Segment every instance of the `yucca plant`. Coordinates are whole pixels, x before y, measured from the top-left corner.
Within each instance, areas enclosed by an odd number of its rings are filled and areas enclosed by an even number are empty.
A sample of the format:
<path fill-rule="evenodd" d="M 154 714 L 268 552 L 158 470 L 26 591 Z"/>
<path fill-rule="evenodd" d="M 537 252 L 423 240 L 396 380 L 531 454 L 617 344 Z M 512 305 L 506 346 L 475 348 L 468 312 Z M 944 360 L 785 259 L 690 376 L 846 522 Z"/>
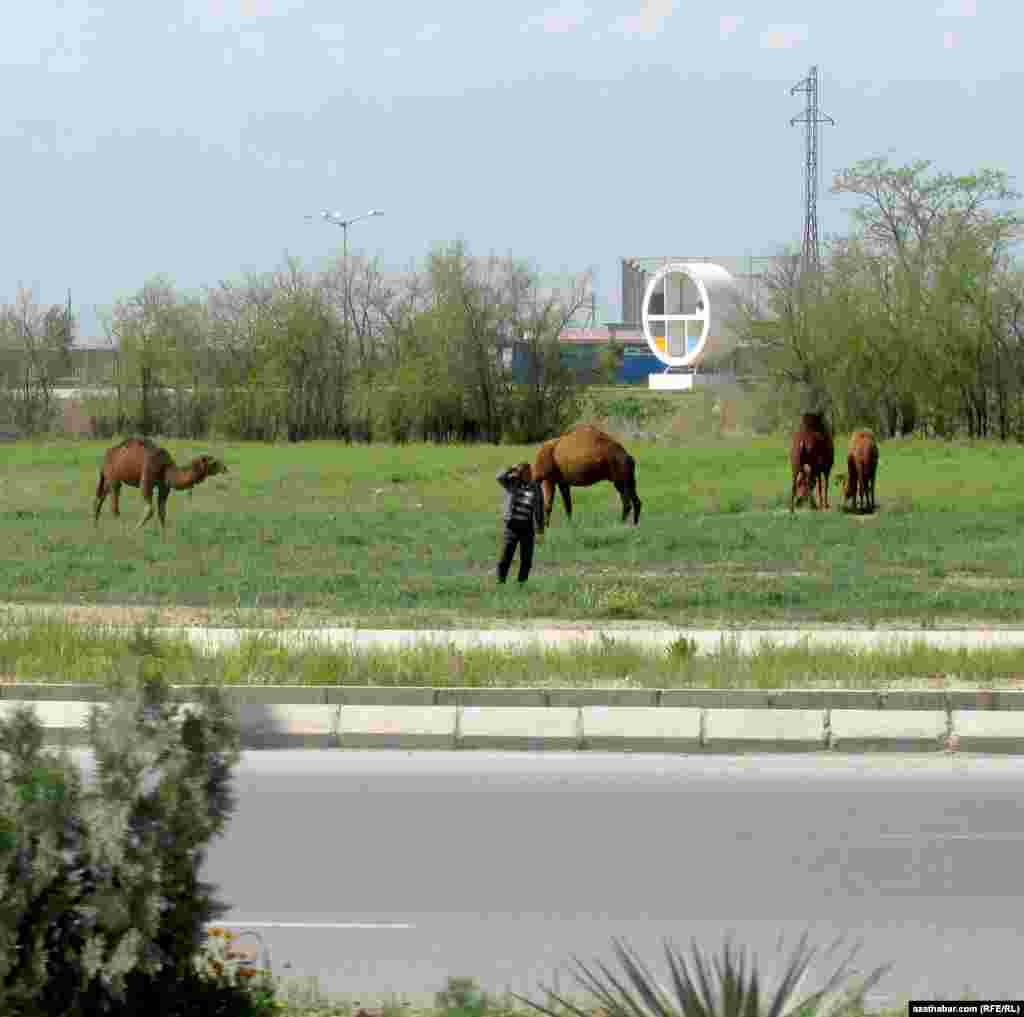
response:
<path fill-rule="evenodd" d="M 736 951 L 728 938 L 721 958 L 707 959 L 693 942 L 693 974 L 680 950 L 665 942 L 665 950 L 671 975 L 672 996 L 654 977 L 640 959 L 621 940 L 613 939 L 613 947 L 627 977 L 617 977 L 602 961 L 596 961 L 600 976 L 573 956 L 578 972 L 573 975 L 595 999 L 603 1017 L 839 1017 L 851 1013 L 862 1013 L 865 994 L 890 970 L 890 964 L 877 968 L 860 983 L 855 985 L 850 964 L 859 947 L 855 947 L 820 989 L 797 999 L 797 993 L 818 950 L 807 947 L 807 934 L 802 936 L 773 995 L 765 991 L 755 961 L 748 965 L 746 951 Z M 567 1012 L 580 1017 L 593 1017 L 595 1011 L 582 1009 L 545 986 L 547 1006 L 514 993 L 515 998 L 550 1017 L 565 1017 Z M 841 939 L 827 952 L 831 955 L 840 944 Z M 562 1009 L 552 1009 L 553 1002 Z"/>

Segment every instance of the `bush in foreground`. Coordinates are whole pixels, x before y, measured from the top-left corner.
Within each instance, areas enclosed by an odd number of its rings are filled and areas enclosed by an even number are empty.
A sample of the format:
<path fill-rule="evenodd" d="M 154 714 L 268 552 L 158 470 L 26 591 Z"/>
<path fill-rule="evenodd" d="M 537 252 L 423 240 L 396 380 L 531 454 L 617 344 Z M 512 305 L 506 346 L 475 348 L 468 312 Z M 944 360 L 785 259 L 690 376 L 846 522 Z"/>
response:
<path fill-rule="evenodd" d="M 234 805 L 230 784 L 231 770 L 240 757 L 237 722 L 217 691 L 200 689 L 197 709 L 175 700 L 165 682 L 158 678 L 139 687 L 119 689 L 109 705 L 93 707 L 87 737 L 95 757 L 96 779 L 89 787 L 69 754 L 43 750 L 43 731 L 31 707 L 22 707 L 0 725 L 0 1013 L 14 1017 L 82 1017 L 133 1013 L 241 1015 L 260 1013 L 260 1003 L 246 987 L 210 977 L 195 967 L 208 923 L 228 910 L 198 876 L 209 840 L 223 831 Z"/>
<path fill-rule="evenodd" d="M 600 976 L 574 957 L 579 972 L 573 975 L 596 1000 L 600 1017 L 826 1017 L 843 1017 L 864 1012 L 865 993 L 889 971 L 889 966 L 880 966 L 859 984 L 852 984 L 850 965 L 856 948 L 817 991 L 795 999 L 817 950 L 807 948 L 806 934 L 800 941 L 773 995 L 765 992 L 755 963 L 748 966 L 746 951 L 735 951 L 727 939 L 721 959 L 714 958 L 710 963 L 693 944 L 693 974 L 682 952 L 665 944 L 673 995 L 666 991 L 640 959 L 619 940 L 614 941 L 615 952 L 627 976 L 619 979 L 599 961 Z M 582 1009 L 545 987 L 548 1007 L 513 993 L 516 998 L 549 1017 L 594 1017 L 595 1011 Z"/>

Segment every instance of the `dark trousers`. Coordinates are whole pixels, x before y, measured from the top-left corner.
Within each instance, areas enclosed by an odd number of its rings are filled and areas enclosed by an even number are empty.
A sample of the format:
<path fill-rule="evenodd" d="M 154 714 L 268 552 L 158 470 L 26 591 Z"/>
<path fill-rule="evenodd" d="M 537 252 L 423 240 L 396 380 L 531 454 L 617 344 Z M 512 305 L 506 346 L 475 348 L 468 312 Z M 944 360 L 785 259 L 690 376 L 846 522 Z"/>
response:
<path fill-rule="evenodd" d="M 497 568 L 497 578 L 500 583 L 505 583 L 518 544 L 520 551 L 520 559 L 518 580 L 521 584 L 527 580 L 532 564 L 534 545 L 534 530 L 531 524 L 524 525 L 505 524 L 502 553 Z"/>

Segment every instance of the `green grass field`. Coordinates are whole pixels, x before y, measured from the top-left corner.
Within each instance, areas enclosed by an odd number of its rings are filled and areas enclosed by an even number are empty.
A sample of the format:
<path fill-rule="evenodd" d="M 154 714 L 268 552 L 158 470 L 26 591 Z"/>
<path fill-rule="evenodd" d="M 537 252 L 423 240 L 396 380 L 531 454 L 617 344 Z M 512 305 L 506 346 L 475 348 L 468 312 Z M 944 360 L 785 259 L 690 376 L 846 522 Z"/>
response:
<path fill-rule="evenodd" d="M 788 444 L 783 438 L 710 439 L 625 443 L 638 461 L 638 489 L 645 506 L 639 528 L 620 524 L 621 503 L 610 484 L 574 490 L 574 520 L 567 521 L 559 499 L 527 588 L 494 583 L 502 492 L 494 480 L 497 469 L 522 459 L 533 460 L 534 447 L 279 445 L 166 442 L 179 463 L 207 449 L 225 456 L 232 470 L 189 493 L 172 493 L 165 536 L 154 519 L 143 532 L 133 529 L 143 510 L 138 490 L 123 489 L 121 520 L 111 517 L 109 498 L 97 532 L 92 527 L 91 506 L 105 442 L 54 441 L 0 445 L 0 596 L 9 602 L 286 609 L 381 625 L 463 624 L 474 619 L 654 619 L 685 625 L 765 621 L 880 622 L 1021 619 L 1024 588 L 1024 450 L 1011 446 L 906 440 L 882 444 L 875 516 L 788 509 Z M 838 436 L 837 471 L 843 468 L 845 436 Z"/>

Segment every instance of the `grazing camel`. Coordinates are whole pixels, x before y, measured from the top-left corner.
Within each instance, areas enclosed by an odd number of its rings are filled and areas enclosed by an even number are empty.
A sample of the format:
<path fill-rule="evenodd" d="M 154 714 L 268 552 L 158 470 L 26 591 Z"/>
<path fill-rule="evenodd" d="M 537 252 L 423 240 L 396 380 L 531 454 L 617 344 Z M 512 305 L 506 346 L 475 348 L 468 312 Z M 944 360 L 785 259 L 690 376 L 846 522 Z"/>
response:
<path fill-rule="evenodd" d="M 532 479 L 544 485 L 546 523 L 550 523 L 556 484 L 561 494 L 567 515 L 571 520 L 572 508 L 570 486 L 582 487 L 609 480 L 619 492 L 623 506 L 622 522 L 626 522 L 631 508 L 634 516 L 634 525 L 638 524 L 642 503 L 637 495 L 635 476 L 635 461 L 618 442 L 603 432 L 589 425 L 581 425 L 573 431 L 544 443 L 538 452 L 531 471 Z"/>
<path fill-rule="evenodd" d="M 119 497 L 122 484 L 141 488 L 147 508 L 137 528 L 144 526 L 153 516 L 153 490 L 157 492 L 157 509 L 161 526 L 165 527 L 166 503 L 171 491 L 191 489 L 208 477 L 229 472 L 225 463 L 206 454 L 193 460 L 187 468 L 177 467 L 168 452 L 147 439 L 130 438 L 106 452 L 100 471 L 94 506 L 94 522 L 96 526 L 104 501 L 108 494 L 113 495 L 112 510 L 114 515 L 119 517 Z"/>
<path fill-rule="evenodd" d="M 854 510 L 874 511 L 876 506 L 875 499 L 875 481 L 879 456 L 878 446 L 873 431 L 861 429 L 853 433 L 850 440 L 847 461 L 848 470 L 846 475 L 839 475 L 836 482 L 844 487 L 844 503 L 849 503 L 852 498 Z"/>
<path fill-rule="evenodd" d="M 792 435 L 790 458 L 793 477 L 790 506 L 792 513 L 797 503 L 809 498 L 812 509 L 829 506 L 828 495 L 829 476 L 834 462 L 834 451 L 832 439 L 822 416 L 816 412 L 802 415 L 800 429 Z M 819 504 L 815 504 L 814 495 L 815 486 L 818 490 Z"/>

